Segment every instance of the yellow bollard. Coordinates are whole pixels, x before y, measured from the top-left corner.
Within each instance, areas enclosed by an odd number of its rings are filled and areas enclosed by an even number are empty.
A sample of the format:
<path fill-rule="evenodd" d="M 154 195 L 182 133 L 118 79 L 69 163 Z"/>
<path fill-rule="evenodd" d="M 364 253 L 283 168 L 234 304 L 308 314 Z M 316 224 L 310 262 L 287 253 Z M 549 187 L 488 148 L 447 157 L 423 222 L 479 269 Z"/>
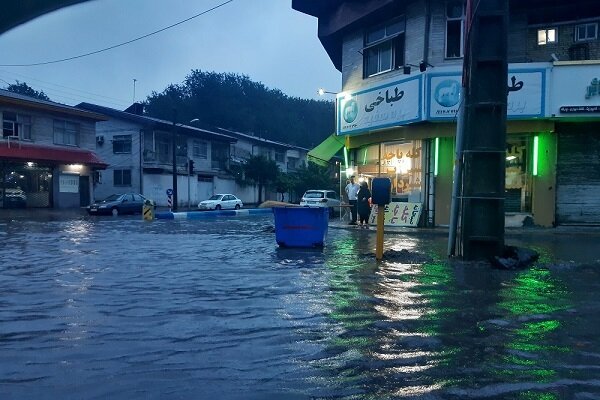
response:
<path fill-rule="evenodd" d="M 148 221 L 152 221 L 154 218 L 154 204 L 148 199 L 144 201 L 143 208 L 143 219 Z"/>

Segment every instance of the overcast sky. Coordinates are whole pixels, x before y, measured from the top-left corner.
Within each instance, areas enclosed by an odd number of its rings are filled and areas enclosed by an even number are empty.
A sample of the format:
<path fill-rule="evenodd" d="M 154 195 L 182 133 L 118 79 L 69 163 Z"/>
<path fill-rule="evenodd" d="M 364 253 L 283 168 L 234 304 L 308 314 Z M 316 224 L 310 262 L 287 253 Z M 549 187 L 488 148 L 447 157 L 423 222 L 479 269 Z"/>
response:
<path fill-rule="evenodd" d="M 317 18 L 291 10 L 291 0 L 235 0 L 230 3 L 188 22 L 136 42 L 112 50 L 71 61 L 41 66 L 15 67 L 0 66 L 0 88 L 17 80 L 26 82 L 36 90 L 43 90 L 52 100 L 71 105 L 84 101 L 124 110 L 133 101 L 135 80 L 135 100 L 143 100 L 153 91 L 161 92 L 169 83 L 181 83 L 192 69 L 243 74 L 272 88 L 276 88 L 290 96 L 316 99 L 319 86 L 331 91 L 340 91 L 341 75 L 335 68 L 317 38 Z M 94 0 L 45 15 L 0 35 L 0 64 L 20 64 L 44 62 L 75 56 L 118 44 L 166 27 L 221 4 L 226 0 Z"/>

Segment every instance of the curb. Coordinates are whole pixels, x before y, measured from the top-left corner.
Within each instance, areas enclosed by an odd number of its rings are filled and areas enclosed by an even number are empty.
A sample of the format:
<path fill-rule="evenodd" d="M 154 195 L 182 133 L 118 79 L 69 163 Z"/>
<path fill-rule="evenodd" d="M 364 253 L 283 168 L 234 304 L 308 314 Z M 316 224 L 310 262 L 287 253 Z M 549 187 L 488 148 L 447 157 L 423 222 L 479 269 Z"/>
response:
<path fill-rule="evenodd" d="M 218 217 L 230 217 L 252 215 L 259 215 L 272 214 L 273 212 L 271 208 L 258 208 L 256 209 L 226 210 L 214 211 L 202 211 L 180 212 L 159 212 L 155 214 L 155 219 L 175 220 L 173 219 L 182 220 L 182 219 L 189 220 L 197 220 Z"/>

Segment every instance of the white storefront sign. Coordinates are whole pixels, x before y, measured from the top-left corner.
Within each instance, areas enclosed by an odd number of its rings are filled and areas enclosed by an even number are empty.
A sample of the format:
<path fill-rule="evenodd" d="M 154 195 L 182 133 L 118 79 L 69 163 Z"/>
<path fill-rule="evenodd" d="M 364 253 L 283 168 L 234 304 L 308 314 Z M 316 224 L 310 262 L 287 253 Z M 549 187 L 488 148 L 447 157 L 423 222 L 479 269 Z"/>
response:
<path fill-rule="evenodd" d="M 573 65 L 555 66 L 552 73 L 552 82 L 551 91 L 553 94 L 551 108 L 551 115 L 558 117 L 572 117 L 577 115 L 591 117 L 600 116 L 600 64 L 592 64 L 590 65 Z"/>
<path fill-rule="evenodd" d="M 507 105 L 507 119 L 519 119 L 535 117 L 542 117 L 546 115 L 545 99 L 546 95 L 546 68 L 509 68 L 507 83 L 508 94 Z M 432 73 L 427 75 L 427 101 L 428 109 L 427 120 L 454 120 L 461 104 L 461 85 L 462 77 L 460 71 L 443 73 Z"/>
<path fill-rule="evenodd" d="M 366 131 L 399 125 L 403 125 L 422 120 L 421 106 L 422 102 L 422 76 L 418 75 L 405 79 L 386 82 L 379 82 L 377 86 L 363 89 L 359 91 L 339 94 L 337 98 L 337 134 L 355 134 Z"/>
<path fill-rule="evenodd" d="M 61 173 L 59 176 L 59 192 L 66 193 L 79 193 L 79 174 L 69 174 Z"/>
<path fill-rule="evenodd" d="M 417 227 L 420 219 L 422 208 L 422 203 L 393 202 L 385 206 L 384 226 L 406 226 Z M 377 221 L 378 206 L 373 204 L 369 220 L 369 224 L 376 225 Z"/>

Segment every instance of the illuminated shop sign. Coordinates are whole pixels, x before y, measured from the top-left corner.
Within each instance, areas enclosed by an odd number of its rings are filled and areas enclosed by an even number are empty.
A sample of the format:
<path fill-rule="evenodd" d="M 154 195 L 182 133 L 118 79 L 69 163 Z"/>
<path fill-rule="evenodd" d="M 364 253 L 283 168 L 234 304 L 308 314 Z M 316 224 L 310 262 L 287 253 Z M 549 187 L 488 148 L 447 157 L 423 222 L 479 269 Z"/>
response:
<path fill-rule="evenodd" d="M 422 120 L 421 108 L 422 100 L 422 76 L 418 75 L 407 79 L 380 83 L 375 87 L 354 92 L 340 93 L 337 98 L 337 134 L 352 134 L 399 125 L 403 125 Z"/>
<path fill-rule="evenodd" d="M 61 173 L 59 176 L 59 192 L 66 193 L 79 193 L 79 174 L 67 174 Z"/>
<path fill-rule="evenodd" d="M 507 105 L 507 118 L 514 119 L 537 117 L 545 116 L 545 103 L 546 69 L 509 69 L 507 80 L 507 90 L 508 94 Z M 454 120 L 461 105 L 461 83 L 462 77 L 460 71 L 444 73 L 432 73 L 427 75 L 427 104 L 428 108 L 427 115 L 427 120 Z"/>

